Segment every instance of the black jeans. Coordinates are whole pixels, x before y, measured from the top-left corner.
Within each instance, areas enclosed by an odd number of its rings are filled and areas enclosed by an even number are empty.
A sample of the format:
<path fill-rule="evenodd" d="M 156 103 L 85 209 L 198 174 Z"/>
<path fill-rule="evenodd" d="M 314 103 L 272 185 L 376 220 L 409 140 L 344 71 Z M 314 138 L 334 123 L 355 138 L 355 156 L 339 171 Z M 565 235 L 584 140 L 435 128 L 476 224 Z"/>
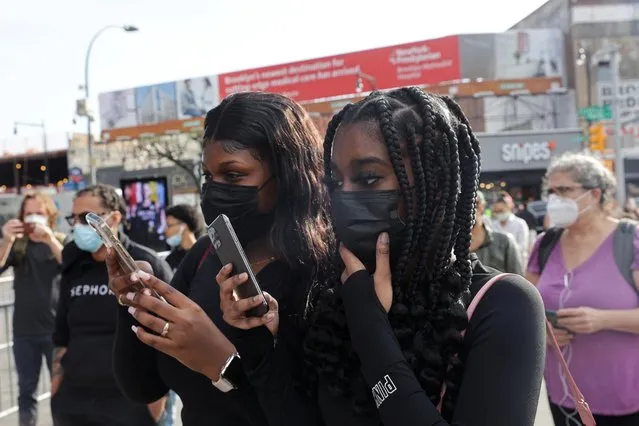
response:
<path fill-rule="evenodd" d="M 53 353 L 53 348 L 52 335 L 48 335 L 18 336 L 14 336 L 13 348 L 14 356 L 18 378 L 19 398 L 18 396 L 19 420 L 19 426 L 35 426 L 37 422 L 37 406 L 36 393 L 40 376 L 43 358 L 45 359 L 50 373 Z"/>
<path fill-rule="evenodd" d="M 639 412 L 637 413 L 621 416 L 614 416 L 598 415 L 593 413 L 597 426 L 635 426 L 639 425 Z M 555 426 L 583 426 L 579 418 L 578 414 L 575 413 L 573 417 L 569 418 L 563 412 L 571 414 L 575 412 L 573 410 L 557 406 L 556 404 L 550 403 L 551 412 L 554 420 Z"/>
<path fill-rule="evenodd" d="M 149 411 L 147 405 L 133 402 L 122 395 L 117 393 L 101 394 L 90 388 L 83 388 L 73 387 L 65 384 L 64 377 L 57 392 L 51 399 L 51 409 L 54 426 L 157 426 Z"/>

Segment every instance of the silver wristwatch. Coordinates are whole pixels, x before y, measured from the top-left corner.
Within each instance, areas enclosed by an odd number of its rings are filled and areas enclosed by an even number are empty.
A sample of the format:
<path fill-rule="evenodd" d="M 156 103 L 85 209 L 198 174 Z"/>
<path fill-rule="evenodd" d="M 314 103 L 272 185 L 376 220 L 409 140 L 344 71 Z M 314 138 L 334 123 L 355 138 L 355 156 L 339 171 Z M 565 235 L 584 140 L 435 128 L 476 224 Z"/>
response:
<path fill-rule="evenodd" d="M 238 352 L 231 354 L 225 363 L 221 371 L 219 379 L 216 381 L 212 381 L 212 383 L 216 388 L 222 392 L 226 393 L 232 390 L 237 389 L 237 385 L 227 377 L 229 370 L 233 364 L 238 364 L 240 359 Z"/>

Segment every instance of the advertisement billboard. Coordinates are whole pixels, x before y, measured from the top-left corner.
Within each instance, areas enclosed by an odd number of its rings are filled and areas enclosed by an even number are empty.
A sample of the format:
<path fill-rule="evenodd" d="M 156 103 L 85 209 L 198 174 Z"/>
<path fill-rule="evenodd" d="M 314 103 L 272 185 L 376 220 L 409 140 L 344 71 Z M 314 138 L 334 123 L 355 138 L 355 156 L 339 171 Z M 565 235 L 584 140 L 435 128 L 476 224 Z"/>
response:
<path fill-rule="evenodd" d="M 217 76 L 207 76 L 183 80 L 177 83 L 178 103 L 178 118 L 184 120 L 199 117 L 204 117 L 208 111 L 216 106 L 219 102 L 219 95 L 218 80 Z"/>
<path fill-rule="evenodd" d="M 565 52 L 564 37 L 560 29 L 528 29 L 494 34 L 471 34 L 459 36 L 459 46 L 461 66 L 461 73 L 463 78 L 481 78 L 493 80 L 510 79 L 549 78 L 560 77 L 564 75 L 565 65 Z"/>
<path fill-rule="evenodd" d="M 359 72 L 367 76 L 361 80 L 362 85 L 361 90 L 365 92 L 375 89 L 386 89 L 410 85 L 422 85 L 460 79 L 458 36 L 450 36 L 442 38 L 327 57 L 224 74 L 219 75 L 219 84 L 220 98 L 242 91 L 265 91 L 278 93 L 299 101 L 306 101 L 356 93 Z"/>
<path fill-rule="evenodd" d="M 138 122 L 139 125 L 153 124 L 165 121 L 177 119 L 177 107 L 176 86 L 176 82 L 173 82 L 141 87 L 135 89 L 135 97 Z"/>
<path fill-rule="evenodd" d="M 135 93 L 133 89 L 126 89 L 105 93 L 99 94 L 99 107 L 101 127 L 104 129 L 108 129 L 134 127 L 138 124 L 137 119 L 137 113 L 135 97 Z"/>
<path fill-rule="evenodd" d="M 164 231 L 166 227 L 166 221 L 165 210 L 168 204 L 167 183 L 167 178 L 152 178 L 150 179 L 143 179 L 121 180 L 121 187 L 126 206 L 127 212 L 126 217 L 129 227 L 127 234 L 132 240 L 156 251 L 162 251 L 166 249 Z"/>

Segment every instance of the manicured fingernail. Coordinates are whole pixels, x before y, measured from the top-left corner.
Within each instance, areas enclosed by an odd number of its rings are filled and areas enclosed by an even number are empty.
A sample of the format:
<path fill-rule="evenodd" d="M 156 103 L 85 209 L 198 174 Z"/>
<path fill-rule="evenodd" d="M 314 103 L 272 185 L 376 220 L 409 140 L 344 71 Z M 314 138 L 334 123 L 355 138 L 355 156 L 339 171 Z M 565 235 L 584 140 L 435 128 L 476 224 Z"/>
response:
<path fill-rule="evenodd" d="M 151 275 L 146 272 L 141 270 L 137 272 L 137 273 L 140 278 L 144 280 L 149 280 Z"/>
<path fill-rule="evenodd" d="M 133 325 L 132 324 L 131 329 L 135 334 L 137 334 L 138 328 L 137 326 Z"/>
<path fill-rule="evenodd" d="M 242 273 L 239 275 L 239 279 L 242 280 L 246 280 L 248 277 L 247 273 Z"/>
<path fill-rule="evenodd" d="M 150 296 L 152 295 L 152 292 L 148 289 L 145 289 L 141 292 L 145 295 Z"/>
<path fill-rule="evenodd" d="M 128 310 L 128 312 L 132 315 L 134 315 L 136 311 L 137 310 L 133 307 L 129 307 Z"/>
<path fill-rule="evenodd" d="M 137 273 L 133 273 L 132 275 L 131 273 L 130 280 L 133 282 L 138 282 L 139 278 L 138 279 L 138 275 Z"/>
<path fill-rule="evenodd" d="M 252 299 L 253 302 L 257 302 L 261 300 L 261 296 L 257 295 L 258 296 L 254 296 Z"/>
<path fill-rule="evenodd" d="M 229 263 L 225 265 L 223 269 L 226 271 L 229 271 L 231 269 L 232 265 L 232 264 Z"/>
<path fill-rule="evenodd" d="M 267 313 L 265 316 L 265 320 L 267 321 L 271 321 L 275 318 L 275 314 L 273 313 Z"/>
<path fill-rule="evenodd" d="M 389 237 L 388 233 L 385 232 L 381 234 L 380 239 L 381 243 L 385 244 L 389 243 Z"/>
<path fill-rule="evenodd" d="M 135 297 L 135 293 L 131 292 L 130 292 L 126 294 L 126 299 L 128 299 L 130 301 L 134 301 Z"/>

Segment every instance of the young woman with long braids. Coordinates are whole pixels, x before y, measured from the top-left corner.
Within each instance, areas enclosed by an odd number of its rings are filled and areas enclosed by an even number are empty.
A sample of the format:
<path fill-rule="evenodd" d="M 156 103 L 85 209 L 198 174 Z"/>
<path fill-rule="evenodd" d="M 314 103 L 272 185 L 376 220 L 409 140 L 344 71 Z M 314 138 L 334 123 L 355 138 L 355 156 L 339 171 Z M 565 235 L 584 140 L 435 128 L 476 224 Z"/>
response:
<path fill-rule="evenodd" d="M 469 251 L 480 165 L 479 144 L 459 106 L 449 98 L 430 95 L 415 87 L 374 94 L 338 113 L 330 123 L 325 141 L 325 173 L 331 187 L 334 229 L 340 244 L 334 279 L 316 290 L 304 347 L 317 404 L 309 403 L 305 419 L 300 406 L 305 399 L 289 391 L 291 383 L 268 383 L 256 392 L 274 394 L 264 412 L 294 413 L 276 424 L 317 424 L 314 414 L 319 407 L 323 425 L 374 425 L 484 425 L 525 426 L 534 424 L 544 362 L 544 311 L 538 292 L 523 277 L 507 276 L 488 290 L 469 323 L 465 310 L 473 297 L 498 272 L 483 266 Z M 239 329 L 260 326 L 264 321 L 243 318 L 243 312 L 256 304 L 250 300 L 233 300 L 232 289 L 244 280 L 223 270 L 218 277 L 225 320 Z M 265 341 L 249 339 L 239 350 L 241 356 L 252 360 Z M 284 376 L 262 368 L 252 379 Z M 246 367 L 258 372 L 261 367 L 258 360 Z M 276 336 L 278 331 L 271 322 L 268 327 Z M 444 406 L 440 415 L 437 408 L 441 401 Z M 441 400 L 442 386 L 446 387 L 445 397 Z"/>

